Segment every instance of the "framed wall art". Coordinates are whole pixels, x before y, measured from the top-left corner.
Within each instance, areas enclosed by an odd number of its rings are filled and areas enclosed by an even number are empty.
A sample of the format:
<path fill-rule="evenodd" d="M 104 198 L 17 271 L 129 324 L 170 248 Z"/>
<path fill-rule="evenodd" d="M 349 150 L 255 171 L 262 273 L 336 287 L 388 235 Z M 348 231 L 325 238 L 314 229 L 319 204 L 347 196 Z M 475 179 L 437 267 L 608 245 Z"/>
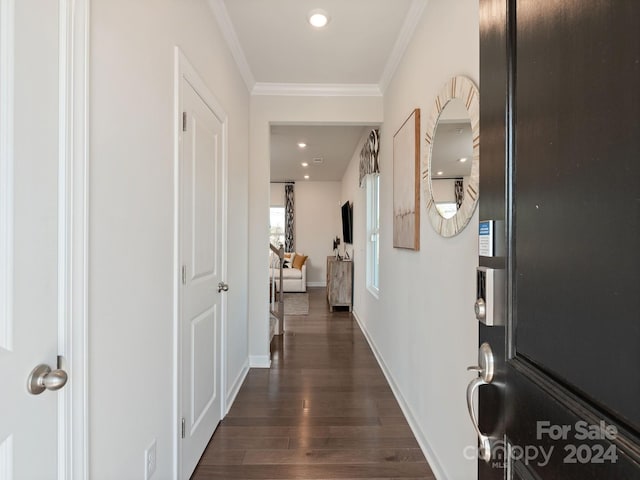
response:
<path fill-rule="evenodd" d="M 419 251 L 420 243 L 420 109 L 414 109 L 393 137 L 393 247 Z"/>

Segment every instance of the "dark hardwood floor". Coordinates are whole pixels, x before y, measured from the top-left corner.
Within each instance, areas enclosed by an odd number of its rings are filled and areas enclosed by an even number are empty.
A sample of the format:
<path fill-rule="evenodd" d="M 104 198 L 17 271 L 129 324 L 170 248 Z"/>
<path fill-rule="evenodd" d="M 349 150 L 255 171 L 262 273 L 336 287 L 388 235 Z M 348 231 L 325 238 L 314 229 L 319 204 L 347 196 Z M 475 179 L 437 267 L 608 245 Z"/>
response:
<path fill-rule="evenodd" d="M 251 369 L 229 413 L 218 427 L 191 480 L 235 479 L 435 479 L 358 325 L 349 312 L 329 313 L 324 288 L 310 288 L 310 311 L 308 316 L 287 316 L 285 323 L 285 335 L 272 341 L 272 369 Z"/>

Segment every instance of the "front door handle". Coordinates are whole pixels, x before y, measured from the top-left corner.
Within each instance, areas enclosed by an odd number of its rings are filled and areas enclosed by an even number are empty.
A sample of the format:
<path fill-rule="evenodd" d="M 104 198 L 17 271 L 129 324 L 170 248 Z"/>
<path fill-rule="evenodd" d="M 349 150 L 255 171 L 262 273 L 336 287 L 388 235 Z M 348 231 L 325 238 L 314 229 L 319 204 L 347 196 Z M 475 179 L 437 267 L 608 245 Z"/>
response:
<path fill-rule="evenodd" d="M 223 282 L 219 282 L 218 287 L 218 293 L 223 292 L 221 291 L 227 292 L 229 289 L 229 285 Z"/>
<path fill-rule="evenodd" d="M 493 381 L 494 375 L 494 359 L 492 351 L 488 343 L 485 342 L 480 346 L 478 366 L 472 366 L 467 369 L 479 372 L 479 376 L 471 381 L 468 386 L 466 393 L 468 410 L 472 424 L 480 442 L 479 457 L 487 463 L 491 460 L 491 445 L 489 437 L 481 432 L 475 411 L 473 402 L 474 394 L 478 387 L 489 384 Z"/>
<path fill-rule="evenodd" d="M 489 437 L 485 435 L 480 431 L 478 421 L 475 412 L 473 402 L 473 396 L 475 391 L 479 386 L 488 384 L 482 377 L 477 377 L 468 384 L 467 391 L 467 404 L 468 410 L 472 423 L 480 442 L 479 456 L 487 463 L 490 461 L 491 455 L 491 447 Z"/>
<path fill-rule="evenodd" d="M 66 385 L 68 378 L 67 372 L 61 369 L 52 370 L 47 364 L 40 364 L 32 370 L 28 378 L 27 385 L 28 392 L 34 395 L 38 395 L 47 390 L 55 391 L 60 389 Z"/>

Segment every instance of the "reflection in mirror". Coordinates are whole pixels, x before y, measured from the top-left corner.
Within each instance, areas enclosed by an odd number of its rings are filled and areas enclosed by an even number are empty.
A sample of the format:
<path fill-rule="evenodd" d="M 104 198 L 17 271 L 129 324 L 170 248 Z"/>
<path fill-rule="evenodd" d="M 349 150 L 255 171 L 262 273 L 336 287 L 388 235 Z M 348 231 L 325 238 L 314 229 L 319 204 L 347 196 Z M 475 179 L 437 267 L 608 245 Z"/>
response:
<path fill-rule="evenodd" d="M 438 119 L 433 141 L 431 156 L 431 177 L 433 198 L 438 212 L 445 218 L 451 218 L 456 214 L 464 199 L 464 195 L 470 179 L 473 154 L 473 140 L 471 123 L 468 112 L 462 100 L 454 97 L 446 105 Z"/>

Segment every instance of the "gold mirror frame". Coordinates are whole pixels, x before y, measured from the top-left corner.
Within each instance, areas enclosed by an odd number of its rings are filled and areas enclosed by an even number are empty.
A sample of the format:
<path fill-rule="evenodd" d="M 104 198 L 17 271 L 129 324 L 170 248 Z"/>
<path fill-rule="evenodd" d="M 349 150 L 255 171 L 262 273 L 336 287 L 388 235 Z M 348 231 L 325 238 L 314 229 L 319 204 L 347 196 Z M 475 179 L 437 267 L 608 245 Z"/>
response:
<path fill-rule="evenodd" d="M 478 89 L 471 79 L 463 76 L 457 76 L 451 78 L 441 90 L 435 100 L 435 104 L 426 124 L 426 153 L 423 158 L 422 167 L 423 190 L 426 201 L 427 213 L 432 226 L 442 237 L 452 237 L 458 234 L 466 227 L 474 213 L 477 205 L 479 193 L 479 93 Z M 473 158 L 470 177 L 462 203 L 455 215 L 448 219 L 443 217 L 436 207 L 432 187 L 431 165 L 433 140 L 441 113 L 452 99 L 458 98 L 463 101 L 470 118 L 473 143 Z"/>

